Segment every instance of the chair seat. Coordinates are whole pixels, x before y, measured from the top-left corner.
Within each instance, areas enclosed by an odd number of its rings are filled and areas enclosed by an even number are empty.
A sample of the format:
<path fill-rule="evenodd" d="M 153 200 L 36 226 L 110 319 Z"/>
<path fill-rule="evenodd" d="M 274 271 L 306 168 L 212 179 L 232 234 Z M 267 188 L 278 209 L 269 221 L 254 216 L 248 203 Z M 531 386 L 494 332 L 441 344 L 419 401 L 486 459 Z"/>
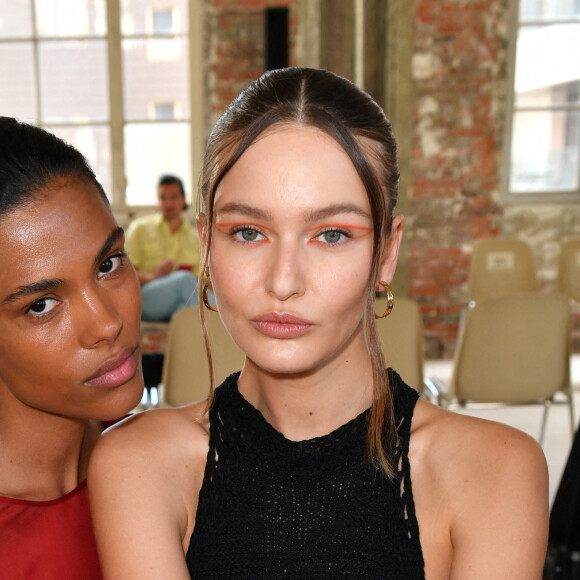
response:
<path fill-rule="evenodd" d="M 468 301 L 479 301 L 502 295 L 521 292 L 532 292 L 537 291 L 538 287 L 533 254 L 529 245 L 520 239 L 506 236 L 501 236 L 493 238 L 486 238 L 477 241 L 474 245 L 471 257 L 468 279 L 467 297 Z"/>
<path fill-rule="evenodd" d="M 505 404 L 551 404 L 556 394 L 560 393 L 570 408 L 571 430 L 573 434 L 574 426 L 570 380 L 571 311 L 568 297 L 559 294 L 518 293 L 477 302 L 467 313 L 456 352 L 450 389 L 441 395 L 441 402 L 445 405 L 455 401 L 462 406 L 472 403 Z M 545 415 L 540 432 L 540 442 L 544 437 Z"/>
<path fill-rule="evenodd" d="M 424 389 L 424 382 L 423 361 L 424 357 L 423 344 L 423 326 L 422 319 L 418 304 L 412 298 L 398 297 L 391 312 L 388 317 L 376 321 L 378 332 L 382 342 L 384 355 L 387 365 L 397 371 L 406 383 L 421 393 Z M 386 309 L 387 301 L 386 297 L 376 297 L 375 302 L 375 312 L 382 312 Z"/>
<path fill-rule="evenodd" d="M 566 295 L 573 300 L 580 306 L 580 238 L 575 238 L 562 243 L 558 260 L 558 272 L 556 284 L 556 290 L 561 293 Z"/>
<path fill-rule="evenodd" d="M 198 306 L 181 309 L 175 313 L 170 322 L 162 376 L 163 394 L 162 404 L 169 406 L 178 406 L 207 398 L 210 388 L 209 369 Z M 212 358 L 214 373 L 214 385 L 218 385 L 230 374 L 241 369 L 245 359 L 244 353 L 237 347 L 225 328 L 218 314 L 205 310 L 204 315 L 212 349 Z"/>

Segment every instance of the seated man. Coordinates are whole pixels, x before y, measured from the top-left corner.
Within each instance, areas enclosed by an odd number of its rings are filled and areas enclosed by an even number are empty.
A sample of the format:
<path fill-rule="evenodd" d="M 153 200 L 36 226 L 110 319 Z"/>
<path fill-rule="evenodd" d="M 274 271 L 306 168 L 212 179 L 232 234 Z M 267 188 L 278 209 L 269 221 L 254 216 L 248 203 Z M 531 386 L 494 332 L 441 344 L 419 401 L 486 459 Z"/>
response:
<path fill-rule="evenodd" d="M 182 182 L 178 177 L 171 175 L 163 175 L 158 182 L 158 213 L 136 219 L 129 226 L 126 233 L 126 250 L 137 271 L 142 291 L 142 320 L 153 321 L 168 321 L 174 312 L 187 306 L 197 305 L 197 281 L 196 277 L 200 259 L 200 242 L 195 228 L 181 214 L 186 208 L 185 194 Z"/>

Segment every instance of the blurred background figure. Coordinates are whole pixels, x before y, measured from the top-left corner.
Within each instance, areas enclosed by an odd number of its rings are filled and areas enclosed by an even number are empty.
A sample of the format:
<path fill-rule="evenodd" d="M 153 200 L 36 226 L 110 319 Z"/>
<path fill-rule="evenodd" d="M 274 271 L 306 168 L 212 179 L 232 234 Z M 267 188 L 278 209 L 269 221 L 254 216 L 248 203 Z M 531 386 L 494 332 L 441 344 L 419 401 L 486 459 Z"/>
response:
<path fill-rule="evenodd" d="M 157 213 L 136 219 L 129 226 L 126 236 L 126 249 L 137 271 L 142 290 L 142 319 L 150 321 L 167 321 L 175 311 L 188 306 L 197 305 L 197 274 L 199 266 L 200 242 L 193 225 L 182 215 L 187 206 L 182 180 L 173 175 L 164 175 L 159 178 L 157 190 Z"/>

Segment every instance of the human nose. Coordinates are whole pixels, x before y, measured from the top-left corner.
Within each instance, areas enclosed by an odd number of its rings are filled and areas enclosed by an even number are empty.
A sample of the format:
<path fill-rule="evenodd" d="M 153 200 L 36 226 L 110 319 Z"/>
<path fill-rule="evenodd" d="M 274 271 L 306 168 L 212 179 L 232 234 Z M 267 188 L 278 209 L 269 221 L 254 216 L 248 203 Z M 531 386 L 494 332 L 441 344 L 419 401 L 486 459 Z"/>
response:
<path fill-rule="evenodd" d="M 102 289 L 92 289 L 87 291 L 83 294 L 83 298 L 79 312 L 79 322 L 81 329 L 81 340 L 84 347 L 91 348 L 103 342 L 108 343 L 115 342 L 122 328 L 123 323 L 118 311 L 113 303 Z"/>
<path fill-rule="evenodd" d="M 272 253 L 271 263 L 269 265 L 266 286 L 267 291 L 281 301 L 285 301 L 294 296 L 303 294 L 305 290 L 304 265 L 299 247 L 295 244 L 288 242 L 279 242 Z"/>

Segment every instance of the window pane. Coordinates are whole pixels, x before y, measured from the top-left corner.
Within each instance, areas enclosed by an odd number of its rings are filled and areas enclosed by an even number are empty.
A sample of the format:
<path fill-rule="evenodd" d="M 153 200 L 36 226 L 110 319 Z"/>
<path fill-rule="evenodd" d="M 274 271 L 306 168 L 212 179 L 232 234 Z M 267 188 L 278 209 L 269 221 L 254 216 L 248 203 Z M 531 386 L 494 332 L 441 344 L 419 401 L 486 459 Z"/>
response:
<path fill-rule="evenodd" d="M 540 88 L 536 90 L 525 91 L 516 94 L 516 107 L 539 108 L 554 107 L 570 105 L 580 105 L 580 80 L 576 80 L 568 83 Z"/>
<path fill-rule="evenodd" d="M 13 0 L 0 0 L 0 38 L 28 37 L 32 36 L 32 17 L 30 0 L 21 0 L 17 2 Z"/>
<path fill-rule="evenodd" d="M 75 41 L 43 42 L 39 44 L 42 117 L 45 123 L 108 121 L 109 113 L 106 42 L 102 40 L 88 40 L 86 41 Z"/>
<path fill-rule="evenodd" d="M 515 112 L 514 118 L 511 155 L 510 190 L 514 192 L 563 191 L 572 191 L 578 189 L 580 137 L 580 112 L 523 112 Z"/>
<path fill-rule="evenodd" d="M 0 82 L 0 110 L 2 115 L 13 116 L 28 122 L 36 122 L 36 101 L 34 77 L 33 52 L 31 43 L 18 43 L 9 42 L 0 44 L 0 58 L 2 82 Z"/>
<path fill-rule="evenodd" d="M 51 37 L 60 36 L 103 36 L 106 32 L 106 13 L 105 0 L 36 0 L 35 4 L 38 36 L 47 36 Z"/>
<path fill-rule="evenodd" d="M 155 8 L 152 12 L 152 30 L 153 34 L 171 34 L 174 32 L 173 23 L 173 9 L 162 9 L 156 10 Z"/>
<path fill-rule="evenodd" d="M 165 173 L 171 173 L 181 177 L 186 185 L 186 196 L 191 200 L 191 191 L 187 185 L 190 180 L 191 171 L 190 158 L 190 144 L 189 123 L 151 123 L 149 124 L 130 124 L 125 127 L 125 148 L 127 184 L 126 201 L 128 205 L 156 205 L 156 186 L 158 178 Z"/>
<path fill-rule="evenodd" d="M 121 0 L 121 29 L 123 35 L 162 34 L 170 33 L 175 34 L 186 33 L 188 29 L 188 0 L 172 0 L 171 2 L 161 3 L 157 0 L 141 0 L 137 2 L 130 0 Z"/>
<path fill-rule="evenodd" d="M 108 126 L 85 126 L 81 127 L 50 127 L 46 129 L 51 131 L 59 137 L 71 144 L 85 155 L 103 188 L 110 200 L 112 196 L 111 173 L 110 144 L 110 132 Z"/>
<path fill-rule="evenodd" d="M 174 103 L 153 103 L 153 119 L 163 121 L 172 120 L 176 119 L 176 108 Z"/>
<path fill-rule="evenodd" d="M 152 117 L 148 108 L 150 102 L 170 102 L 175 104 L 174 109 L 177 119 L 189 118 L 189 103 L 188 44 L 186 39 L 177 38 L 167 39 L 154 38 L 156 39 L 132 39 L 123 41 L 124 107 L 125 115 L 128 120 L 144 120 Z"/>
<path fill-rule="evenodd" d="M 536 19 L 547 20 L 551 19 L 580 17 L 580 2 L 577 0 L 520 0 L 520 20 Z"/>
<path fill-rule="evenodd" d="M 551 106 L 578 102 L 578 96 L 573 87 L 566 88 L 565 85 L 575 84 L 580 78 L 580 23 L 533 27 L 522 27 L 519 32 L 517 47 L 515 88 L 516 96 L 516 106 L 524 106 L 520 99 L 528 100 L 526 93 L 535 92 L 534 98 Z M 566 92 L 571 88 L 572 92 Z"/>

